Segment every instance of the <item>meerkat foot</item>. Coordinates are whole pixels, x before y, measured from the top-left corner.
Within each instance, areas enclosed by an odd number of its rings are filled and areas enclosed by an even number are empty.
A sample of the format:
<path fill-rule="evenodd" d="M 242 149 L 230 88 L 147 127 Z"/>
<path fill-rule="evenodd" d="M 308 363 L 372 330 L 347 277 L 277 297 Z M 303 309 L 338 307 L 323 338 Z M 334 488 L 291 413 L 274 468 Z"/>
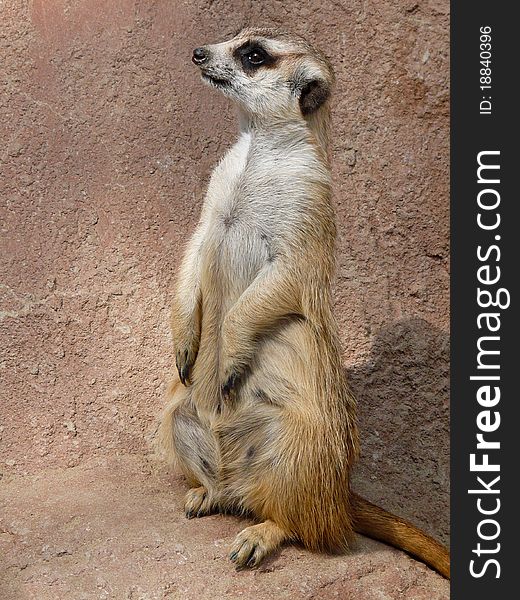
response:
<path fill-rule="evenodd" d="M 260 524 L 248 527 L 239 533 L 233 544 L 229 557 L 238 569 L 246 567 L 255 567 L 268 555 L 276 549 L 287 537 L 284 531 L 272 521 L 266 521 Z"/>
<path fill-rule="evenodd" d="M 188 519 L 205 516 L 214 513 L 216 508 L 215 504 L 211 495 L 205 487 L 201 486 L 202 487 L 193 488 L 188 491 L 185 497 L 185 514 Z"/>

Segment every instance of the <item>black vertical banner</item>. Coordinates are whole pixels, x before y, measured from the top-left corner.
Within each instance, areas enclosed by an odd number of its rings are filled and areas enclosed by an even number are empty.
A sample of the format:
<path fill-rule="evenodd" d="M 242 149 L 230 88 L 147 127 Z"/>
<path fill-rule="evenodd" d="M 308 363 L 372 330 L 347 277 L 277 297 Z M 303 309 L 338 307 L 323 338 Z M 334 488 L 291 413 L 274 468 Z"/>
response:
<path fill-rule="evenodd" d="M 518 315 L 520 264 L 520 229 L 518 184 L 520 171 L 519 155 L 515 142 L 519 134 L 515 97 L 518 86 L 518 49 L 515 41 L 520 38 L 517 21 L 513 14 L 514 3 L 471 1 L 451 3 L 451 87 L 452 95 L 451 132 L 452 140 L 451 169 L 452 311 L 451 315 L 452 381 L 451 411 L 452 493 L 451 518 L 452 600 L 507 599 L 517 596 L 518 558 L 520 446 L 519 393 L 514 377 L 520 374 L 520 363 Z"/>

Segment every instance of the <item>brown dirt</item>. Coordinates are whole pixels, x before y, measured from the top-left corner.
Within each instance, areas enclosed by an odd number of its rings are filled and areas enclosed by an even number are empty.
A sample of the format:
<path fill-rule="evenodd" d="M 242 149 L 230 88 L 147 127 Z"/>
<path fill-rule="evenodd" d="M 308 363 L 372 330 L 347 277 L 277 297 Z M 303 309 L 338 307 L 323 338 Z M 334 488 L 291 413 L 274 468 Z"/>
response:
<path fill-rule="evenodd" d="M 447 600 L 449 583 L 403 554 L 370 540 L 361 539 L 354 553 L 344 556 L 313 555 L 296 547 L 284 547 L 256 570 L 237 572 L 227 557 L 234 536 L 250 522 L 233 517 L 214 516 L 188 521 L 182 516 L 182 499 L 185 489 L 182 480 L 155 469 L 145 459 L 135 457 L 89 460 L 77 467 L 51 470 L 39 475 L 11 477 L 0 489 L 0 549 L 4 564 L 0 574 L 0 598 L 8 600 L 160 600 L 282 599 L 345 600 Z"/>
<path fill-rule="evenodd" d="M 0 3 L 0 51 L 2 58 L 0 181 L 1 224 L 0 251 L 0 471 L 2 494 L 19 494 L 19 520 L 27 543 L 7 551 L 9 564 L 27 559 L 28 565 L 14 577 L 23 597 L 57 598 L 39 574 L 46 570 L 67 599 L 77 566 L 85 597 L 104 597 L 84 552 L 91 552 L 100 578 L 119 583 L 114 597 L 142 597 L 156 597 L 170 580 L 200 590 L 207 572 L 227 597 L 260 584 L 276 598 L 275 587 L 309 585 L 319 599 L 358 583 L 350 575 L 375 568 L 359 582 L 382 581 L 394 571 L 404 578 L 420 573 L 424 585 L 442 585 L 403 557 L 381 547 L 348 560 L 316 558 L 294 549 L 282 552 L 284 567 L 264 574 L 235 575 L 224 561 L 209 556 L 225 552 L 213 540 L 229 540 L 238 527 L 234 520 L 215 517 L 202 524 L 182 522 L 176 485 L 130 467 L 148 454 L 173 359 L 167 324 L 172 282 L 182 246 L 195 225 L 210 169 L 233 138 L 236 125 L 227 101 L 201 84 L 189 61 L 192 47 L 225 36 L 245 23 L 283 26 L 305 35 L 323 49 L 335 64 L 338 78 L 334 107 L 335 200 L 340 228 L 335 296 L 344 349 L 345 365 L 359 399 L 363 457 L 357 472 L 356 487 L 372 500 L 407 517 L 447 542 L 449 530 L 448 362 L 449 244 L 448 232 L 449 128 L 448 0 L 350 1 L 180 2 L 176 0 L 15 0 Z M 74 558 L 41 549 L 51 543 L 66 547 L 79 530 L 67 526 L 84 499 L 99 496 L 82 516 L 106 539 L 101 545 L 86 535 L 73 546 Z M 153 564 L 130 521 L 120 521 L 134 503 L 141 503 L 134 528 L 150 544 L 157 527 L 168 556 Z M 183 572 L 169 536 L 183 543 L 193 571 Z M 94 463 L 128 454 L 121 476 Z M 109 557 L 110 551 L 131 563 L 124 565 Z M 140 558 L 133 569 L 132 542 Z"/>

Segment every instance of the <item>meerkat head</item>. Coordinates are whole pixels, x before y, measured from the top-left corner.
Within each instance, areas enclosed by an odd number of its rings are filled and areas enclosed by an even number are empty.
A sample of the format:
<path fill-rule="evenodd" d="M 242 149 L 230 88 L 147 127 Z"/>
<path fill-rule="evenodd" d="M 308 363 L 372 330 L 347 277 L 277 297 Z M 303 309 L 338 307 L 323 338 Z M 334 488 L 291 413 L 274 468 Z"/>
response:
<path fill-rule="evenodd" d="M 202 79 L 234 100 L 247 113 L 252 116 L 279 116 L 296 113 L 304 117 L 314 114 L 325 104 L 330 94 L 334 79 L 333 71 L 329 63 L 323 55 L 302 38 L 277 30 L 257 28 L 246 28 L 229 40 L 221 43 L 205 45 L 194 50 L 192 60 L 201 70 Z"/>

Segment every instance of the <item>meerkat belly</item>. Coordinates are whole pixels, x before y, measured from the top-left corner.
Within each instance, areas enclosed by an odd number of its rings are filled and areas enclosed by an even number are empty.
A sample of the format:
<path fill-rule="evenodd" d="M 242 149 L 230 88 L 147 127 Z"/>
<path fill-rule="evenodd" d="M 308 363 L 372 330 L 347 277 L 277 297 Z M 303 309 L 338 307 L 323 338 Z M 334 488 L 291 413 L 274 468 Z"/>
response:
<path fill-rule="evenodd" d="M 260 270 L 269 259 L 269 250 L 266 240 L 259 231 L 241 222 L 231 210 L 229 214 L 224 214 L 216 227 L 216 242 L 208 262 L 208 268 L 206 272 L 208 288 L 218 288 L 223 308 L 226 313 L 255 278 Z"/>
<path fill-rule="evenodd" d="M 194 388 L 193 395 L 196 403 L 207 408 L 208 421 L 212 419 L 221 399 L 219 376 L 222 323 L 226 315 L 266 265 L 276 260 L 279 249 L 299 228 L 308 211 L 307 175 L 301 176 L 301 151 L 296 158 L 284 155 L 284 172 L 276 168 L 282 159 L 280 153 L 274 150 L 267 152 L 248 138 L 243 138 L 217 168 L 210 183 L 207 200 L 209 226 L 200 250 L 202 311 L 201 334 L 199 352 L 193 373 Z M 279 341 L 278 346 L 283 354 L 283 342 Z M 287 215 L 287 205 L 291 209 Z"/>
<path fill-rule="evenodd" d="M 226 219 L 233 219 L 228 215 L 224 215 L 215 224 L 202 249 L 202 270 L 201 275 L 202 309 L 201 337 L 199 353 L 194 372 L 194 381 L 201 373 L 204 382 L 205 394 L 219 394 L 217 380 L 221 327 L 224 317 L 255 278 L 262 267 L 269 258 L 269 251 L 262 234 L 238 222 L 226 223 Z"/>
<path fill-rule="evenodd" d="M 194 388 L 193 392 L 195 402 L 207 408 L 208 419 L 220 400 L 220 385 L 218 379 L 220 355 L 222 323 L 226 315 L 244 292 L 252 283 L 260 270 L 270 259 L 270 249 L 267 239 L 261 231 L 250 225 L 246 219 L 242 219 L 232 207 L 228 209 L 223 207 L 216 216 L 201 249 L 201 285 L 202 311 L 201 334 L 199 352 L 193 373 Z"/>

